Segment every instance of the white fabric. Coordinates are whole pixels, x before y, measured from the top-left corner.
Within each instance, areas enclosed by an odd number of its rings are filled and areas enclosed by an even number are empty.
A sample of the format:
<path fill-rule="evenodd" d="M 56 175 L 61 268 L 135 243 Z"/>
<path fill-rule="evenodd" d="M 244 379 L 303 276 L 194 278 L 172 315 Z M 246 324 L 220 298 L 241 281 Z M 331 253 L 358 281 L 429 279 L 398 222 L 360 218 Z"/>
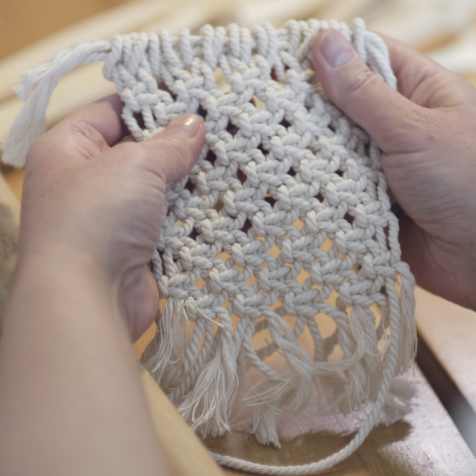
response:
<path fill-rule="evenodd" d="M 283 421 L 306 419 L 320 422 L 304 430 L 316 430 L 322 422 L 348 416 L 354 423 L 345 430 L 358 430 L 350 443 L 334 455 L 314 464 L 283 468 L 257 464 L 223 455 L 214 455 L 221 464 L 261 474 L 315 474 L 333 466 L 357 449 L 375 425 L 400 418 L 407 408 L 408 392 L 399 377 L 414 359 L 416 343 L 412 275 L 401 257 L 398 239 L 398 221 L 391 211 L 377 146 L 317 91 L 308 59 L 309 41 L 320 28 L 335 27 L 351 40 L 360 56 L 392 87 L 397 86 L 384 42 L 357 20 L 352 31 L 343 23 L 293 20 L 280 30 L 267 25 L 250 30 L 234 25 L 224 28 L 203 27 L 199 35 L 133 34 L 81 46 L 61 54 L 50 64 L 29 75 L 21 91 L 28 102 L 13 129 L 4 158 L 10 163 L 21 165 L 32 141 L 39 133 L 49 97 L 61 76 L 81 63 L 103 60 L 105 77 L 113 81 L 124 103 L 123 118 L 136 140 L 144 140 L 176 116 L 188 112 L 203 114 L 207 130 L 206 147 L 188 179 L 169 191 L 169 209 L 153 261 L 160 290 L 168 302 L 158 323 L 159 330 L 143 361 L 189 423 L 203 436 L 217 436 L 236 428 L 255 434 L 259 442 L 279 446 L 280 438 L 300 433 L 300 425 L 286 436 Z"/>

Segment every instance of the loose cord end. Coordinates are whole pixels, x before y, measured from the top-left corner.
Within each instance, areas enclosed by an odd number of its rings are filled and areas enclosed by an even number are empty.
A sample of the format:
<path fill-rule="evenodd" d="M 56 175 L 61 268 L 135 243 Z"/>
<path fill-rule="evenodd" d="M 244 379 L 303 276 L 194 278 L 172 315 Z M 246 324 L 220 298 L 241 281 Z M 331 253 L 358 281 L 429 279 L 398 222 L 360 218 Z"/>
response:
<path fill-rule="evenodd" d="M 381 75 L 387 84 L 393 89 L 397 89 L 397 79 L 392 68 L 389 52 L 387 46 L 382 38 L 374 32 L 366 29 L 365 23 L 362 18 L 355 18 L 352 24 L 352 30 L 354 41 L 354 46 L 362 59 L 366 62 L 371 69 Z"/>
<path fill-rule="evenodd" d="M 25 103 L 22 109 L 13 124 L 5 141 L 2 159 L 4 163 L 16 167 L 24 166 L 27 155 L 34 141 L 43 131 L 45 127 L 45 117 L 50 97 L 61 78 L 81 65 L 103 60 L 110 49 L 110 43 L 106 41 L 100 41 L 81 44 L 75 47 L 62 51 L 50 62 L 35 68 L 26 74 L 17 89 L 17 94 Z"/>

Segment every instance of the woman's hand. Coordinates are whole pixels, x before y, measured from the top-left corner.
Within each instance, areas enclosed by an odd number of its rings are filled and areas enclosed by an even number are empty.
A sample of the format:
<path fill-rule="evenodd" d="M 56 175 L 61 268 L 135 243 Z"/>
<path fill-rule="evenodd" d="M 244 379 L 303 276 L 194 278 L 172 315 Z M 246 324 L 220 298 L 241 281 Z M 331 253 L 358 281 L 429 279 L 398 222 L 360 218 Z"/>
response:
<path fill-rule="evenodd" d="M 28 157 L 22 211 L 18 267 L 4 316 L 0 349 L 0 425 L 3 431 L 0 441 L 0 474 L 71 475 L 170 475 L 172 470 L 158 442 L 139 376 L 137 361 L 129 341 L 141 334 L 156 315 L 158 302 L 157 288 L 148 267 L 166 208 L 165 195 L 166 186 L 186 175 L 198 155 L 204 139 L 204 125 L 198 117 L 190 116 L 176 120 L 162 132 L 143 143 L 119 142 L 124 134 L 120 119 L 120 101 L 116 96 L 91 105 L 59 124 L 41 137 L 33 147 Z M 28 458 L 22 457 L 28 447 Z"/>
<path fill-rule="evenodd" d="M 406 214 L 401 220 L 401 240 L 404 259 L 408 262 L 420 285 L 437 294 L 462 305 L 476 309 L 475 281 L 476 277 L 476 89 L 463 79 L 393 40 L 385 39 L 390 51 L 392 65 L 398 80 L 398 92 L 391 89 L 361 61 L 349 42 L 335 30 L 328 30 L 319 34 L 312 45 L 312 58 L 317 78 L 332 101 L 372 136 L 382 150 L 382 166 L 393 195 Z"/>
<path fill-rule="evenodd" d="M 75 264 L 89 263 L 88 272 L 93 269 L 114 287 L 132 338 L 138 338 L 147 328 L 158 311 L 158 291 L 148 265 L 159 234 L 160 224 L 167 207 L 165 193 L 167 185 L 184 177 L 190 170 L 201 149 L 204 139 L 204 127 L 200 117 L 191 115 L 179 118 L 151 139 L 142 143 L 120 142 L 124 134 L 120 119 L 121 102 L 116 95 L 88 106 L 51 129 L 40 138 L 32 148 L 27 161 L 22 208 L 22 221 L 20 235 L 20 267 L 38 258 L 59 268 L 66 267 L 75 274 Z"/>

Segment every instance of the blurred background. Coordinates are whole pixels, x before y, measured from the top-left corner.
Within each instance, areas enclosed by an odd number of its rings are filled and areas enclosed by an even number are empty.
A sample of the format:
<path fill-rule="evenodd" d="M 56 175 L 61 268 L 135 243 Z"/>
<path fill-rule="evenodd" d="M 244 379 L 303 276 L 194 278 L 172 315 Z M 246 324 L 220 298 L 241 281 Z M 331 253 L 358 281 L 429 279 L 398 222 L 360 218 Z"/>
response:
<path fill-rule="evenodd" d="M 79 2 L 67 2 L 59 0 L 23 0 L 14 2 L 2 0 L 0 4 L 2 8 L 0 19 L 0 58 L 5 58 L 59 31 L 76 27 L 76 34 L 81 38 L 81 29 L 86 32 L 91 21 L 104 21 L 104 34 L 97 31 L 95 36 L 107 36 L 112 32 L 136 30 L 150 30 L 157 26 L 178 24 L 191 27 L 207 22 L 216 23 L 235 21 L 246 23 L 269 21 L 278 24 L 289 18 L 299 19 L 313 17 L 348 20 L 356 16 L 362 16 L 371 27 L 407 41 L 420 49 L 441 54 L 450 46 L 455 48 L 452 61 L 460 68 L 468 70 L 470 74 L 476 72 L 474 56 L 466 68 L 459 62 L 463 60 L 464 46 L 475 33 L 476 4 L 474 0 L 253 0 L 159 0 L 83 0 Z M 63 46 L 59 37 L 57 47 Z"/>
<path fill-rule="evenodd" d="M 355 17 L 363 17 L 370 28 L 398 38 L 433 57 L 447 67 L 464 75 L 472 80 L 476 81 L 476 0 L 239 0 L 84 0 L 80 1 L 48 0 L 0 0 L 1 9 L 0 20 L 0 145 L 20 105 L 14 94 L 14 87 L 23 73 L 34 65 L 49 59 L 60 49 L 81 41 L 107 38 L 119 33 L 165 29 L 175 31 L 184 28 L 195 29 L 208 22 L 215 25 L 238 22 L 244 25 L 268 21 L 278 25 L 289 19 L 319 18 L 349 20 Z M 81 68 L 60 85 L 49 108 L 48 123 L 58 120 L 73 108 L 111 91 L 111 86 L 103 80 L 99 64 Z"/>
<path fill-rule="evenodd" d="M 52 34 L 80 25 L 87 31 L 88 19 L 104 20 L 105 36 L 111 31 L 150 30 L 154 27 L 169 23 L 170 19 L 185 15 L 180 27 L 187 25 L 192 28 L 201 23 L 221 23 L 235 20 L 245 23 L 268 21 L 278 24 L 288 18 L 299 19 L 313 17 L 348 20 L 356 16 L 362 16 L 371 27 L 399 37 L 421 49 L 440 53 L 451 45 L 456 48 L 454 61 L 457 62 L 468 35 L 475 32 L 476 4 L 474 0 L 263 0 L 215 0 L 83 0 L 79 2 L 67 2 L 59 0 L 25 0 L 13 2 L 2 0 L 0 4 L 2 8 L 0 19 L 0 59 L 15 53 Z M 475 70 L 474 58 L 468 68 L 471 73 Z M 81 37 L 80 30 L 76 32 Z"/>
<path fill-rule="evenodd" d="M 368 27 L 399 39 L 428 54 L 447 67 L 476 82 L 476 0 L 216 0 L 84 0 L 80 1 L 48 0 L 0 0 L 1 9 L 0 20 L 0 148 L 13 120 L 20 108 L 20 101 L 15 97 L 14 88 L 24 72 L 33 66 L 49 59 L 60 49 L 84 41 L 108 38 L 120 33 L 166 29 L 173 32 L 184 28 L 195 29 L 206 23 L 221 25 L 236 22 L 246 25 L 268 21 L 278 25 L 291 18 L 296 19 L 317 18 L 349 21 L 356 17 L 364 18 Z M 112 85 L 103 79 L 100 65 L 89 65 L 78 69 L 62 82 L 56 90 L 48 109 L 47 122 L 52 124 L 80 105 L 112 92 Z M 21 174 L 17 173 L 8 178 L 17 196 L 21 191 Z"/>

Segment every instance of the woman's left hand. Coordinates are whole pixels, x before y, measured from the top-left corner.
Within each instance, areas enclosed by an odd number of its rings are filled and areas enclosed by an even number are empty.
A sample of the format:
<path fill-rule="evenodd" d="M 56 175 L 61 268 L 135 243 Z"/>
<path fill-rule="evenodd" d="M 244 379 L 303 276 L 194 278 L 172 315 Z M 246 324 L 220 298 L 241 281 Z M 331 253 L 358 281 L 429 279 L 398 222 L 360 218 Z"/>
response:
<path fill-rule="evenodd" d="M 94 273 L 106 282 L 118 297 L 121 313 L 125 317 L 131 338 L 136 339 L 147 329 L 158 311 L 158 293 L 156 284 L 148 265 L 158 238 L 161 221 L 165 215 L 167 207 L 165 191 L 168 185 L 182 178 L 189 172 L 203 145 L 205 128 L 199 116 L 190 115 L 179 118 L 149 140 L 142 142 L 121 142 L 125 133 L 120 117 L 121 103 L 117 96 L 111 96 L 90 105 L 69 117 L 41 136 L 33 146 L 27 159 L 22 208 L 22 219 L 20 235 L 19 268 L 39 257 L 59 266 L 67 266 L 74 274 L 76 266 L 88 266 L 88 273 Z"/>

